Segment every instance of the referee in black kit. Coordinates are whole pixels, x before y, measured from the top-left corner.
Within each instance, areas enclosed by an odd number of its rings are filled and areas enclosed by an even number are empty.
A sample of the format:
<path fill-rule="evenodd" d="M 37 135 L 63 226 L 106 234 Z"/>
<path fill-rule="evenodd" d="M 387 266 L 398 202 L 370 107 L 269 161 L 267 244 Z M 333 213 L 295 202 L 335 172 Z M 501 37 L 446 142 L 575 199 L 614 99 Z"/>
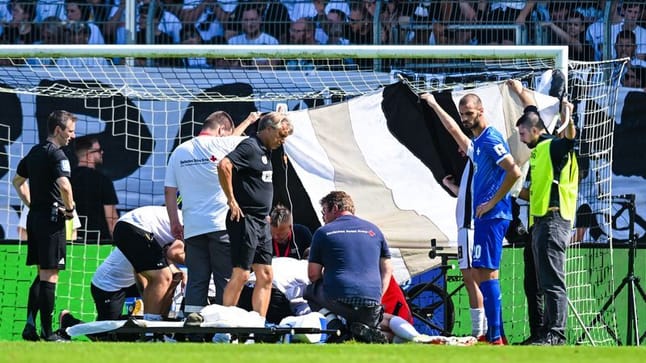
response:
<path fill-rule="evenodd" d="M 41 338 L 46 341 L 62 341 L 61 337 L 52 332 L 52 319 L 55 302 L 55 292 L 59 270 L 65 269 L 66 247 L 66 235 L 65 220 L 73 218 L 74 204 L 70 176 L 71 167 L 69 161 L 61 148 L 67 145 L 75 135 L 76 116 L 66 111 L 59 110 L 51 113 L 47 119 L 48 137 L 45 141 L 33 147 L 19 163 L 12 183 L 23 203 L 30 208 L 27 221 L 28 245 L 26 265 L 37 265 L 38 273 L 29 290 L 26 325 L 22 333 L 23 339 L 35 341 Z M 35 316 L 40 310 L 41 334 L 40 338 L 35 328 Z"/>

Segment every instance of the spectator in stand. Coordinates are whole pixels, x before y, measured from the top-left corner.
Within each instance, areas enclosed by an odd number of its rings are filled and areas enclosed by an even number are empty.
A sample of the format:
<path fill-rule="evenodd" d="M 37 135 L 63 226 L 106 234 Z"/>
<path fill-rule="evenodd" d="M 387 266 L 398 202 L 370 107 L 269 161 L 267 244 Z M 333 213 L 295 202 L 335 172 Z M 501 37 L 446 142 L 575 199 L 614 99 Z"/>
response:
<path fill-rule="evenodd" d="M 190 24 L 194 24 L 205 42 L 209 42 L 213 37 L 225 35 L 225 26 L 229 19 L 237 4 L 237 1 L 191 0 L 184 0 L 183 6 L 179 14 L 179 17 L 184 25 Z"/>
<path fill-rule="evenodd" d="M 126 1 L 118 1 L 118 5 L 109 5 L 103 0 L 84 0 L 88 3 L 86 6 L 90 8 L 90 16 L 94 24 L 99 27 L 100 30 L 106 44 L 111 44 L 115 43 L 117 29 L 124 28 L 122 24 L 125 20 L 125 9 Z"/>
<path fill-rule="evenodd" d="M 317 31 L 316 37 L 317 41 L 322 44 L 341 45 L 347 45 L 350 43 L 347 37 L 347 17 L 345 13 L 336 9 L 331 9 L 327 15 L 327 19 L 323 24 L 323 34 Z"/>
<path fill-rule="evenodd" d="M 607 57 L 603 54 L 604 50 L 604 41 L 606 29 L 606 24 L 603 18 L 601 18 L 596 22 L 591 24 L 586 31 L 586 39 L 593 47 L 595 51 L 595 60 L 600 61 Z M 612 53 L 611 58 L 615 58 L 616 56 L 614 49 L 614 42 L 623 25 L 623 18 L 619 12 L 618 1 L 611 1 L 610 7 L 611 31 L 610 40 L 612 43 L 611 51 Z"/>
<path fill-rule="evenodd" d="M 242 34 L 233 37 L 228 40 L 228 44 L 240 44 L 263 45 L 275 45 L 279 44 L 278 40 L 275 38 L 262 31 L 262 17 L 257 7 L 249 7 L 242 11 L 242 15 L 241 19 L 242 23 Z"/>
<path fill-rule="evenodd" d="M 354 3 L 351 8 L 348 20 L 347 36 L 349 44 L 366 45 L 374 44 L 373 33 L 372 19 L 369 19 L 362 3 Z M 359 68 L 364 69 L 372 68 L 373 64 L 373 59 L 353 59 L 348 63 L 355 63 Z"/>
<path fill-rule="evenodd" d="M 263 28 L 266 33 L 277 39 L 281 39 L 288 34 L 290 25 L 290 16 L 286 7 L 278 0 L 273 0 L 271 1 L 266 1 L 259 4 L 259 11 L 264 20 L 264 24 Z"/>
<path fill-rule="evenodd" d="M 153 44 L 171 44 L 175 42 L 173 36 L 163 31 L 161 25 L 164 14 L 163 7 L 155 6 L 152 14 L 153 18 L 151 23 L 153 31 Z M 140 7 L 138 22 L 139 28 L 136 35 L 137 44 L 149 44 L 148 37 L 147 31 L 149 23 L 148 18 L 149 14 L 149 5 L 145 4 Z"/>
<path fill-rule="evenodd" d="M 398 0 L 393 1 L 389 1 L 382 5 L 382 9 L 380 16 L 380 20 L 382 28 L 382 44 L 394 44 L 397 39 L 393 33 L 393 29 L 396 29 L 399 23 L 399 18 L 402 14 L 401 10 L 402 6 Z"/>
<path fill-rule="evenodd" d="M 594 48 L 585 40 L 585 31 L 584 18 L 582 14 L 571 10 L 564 21 L 560 22 L 561 26 L 552 21 L 544 22 L 541 24 L 550 30 L 554 44 L 568 44 L 569 59 L 580 61 L 594 61 Z"/>
<path fill-rule="evenodd" d="M 82 240 L 111 239 L 115 224 L 119 218 L 116 207 L 118 199 L 111 179 L 97 169 L 103 162 L 103 150 L 97 138 L 93 136 L 84 136 L 76 139 L 74 143 L 75 152 L 78 162 L 77 166 L 72 172 L 72 185 L 79 215 L 87 218 L 85 225 L 86 234 L 82 232 L 78 235 Z M 99 235 L 88 233 L 92 231 L 99 232 Z"/>
<path fill-rule="evenodd" d="M 314 24 L 311 19 L 305 18 L 301 18 L 291 22 L 289 30 L 289 35 L 284 37 L 283 41 L 280 43 L 299 45 L 310 45 L 317 44 L 315 37 L 315 33 Z"/>
<path fill-rule="evenodd" d="M 311 18 L 316 23 L 322 22 L 326 20 L 326 15 L 333 9 L 335 9 L 349 15 L 350 9 L 348 2 L 336 0 L 327 1 L 321 0 L 314 0 L 312 1 L 299 1 L 294 3 L 292 8 L 289 10 L 289 14 L 292 21 L 302 18 Z"/>
<path fill-rule="evenodd" d="M 423 6 L 420 4 L 415 10 L 411 18 L 411 23 L 416 27 L 406 34 L 405 44 L 422 45 L 436 44 L 435 37 L 433 30 L 433 15 L 429 8 Z"/>
<path fill-rule="evenodd" d="M 636 52 L 637 48 L 636 41 L 636 37 L 634 33 L 628 30 L 623 30 L 617 34 L 615 41 L 614 48 L 617 58 L 630 58 L 630 66 L 635 67 L 646 67 L 646 61 L 637 57 Z"/>
<path fill-rule="evenodd" d="M 646 29 L 638 24 L 641 21 L 644 7 L 643 1 L 638 2 L 623 2 L 622 7 L 622 12 L 624 19 L 623 23 L 618 30 L 623 31 L 627 30 L 633 32 L 635 36 L 635 40 L 636 48 L 634 57 L 643 61 L 646 61 Z"/>
<path fill-rule="evenodd" d="M 8 44 L 33 44 L 40 39 L 35 21 L 35 5 L 33 1 L 29 0 L 17 0 L 11 4 L 11 9 L 12 19 L 5 27 L 1 39 Z"/>
<path fill-rule="evenodd" d="M 273 250 L 273 256 L 278 257 L 290 257 L 298 259 L 305 259 L 308 255 L 312 237 L 311 231 L 306 226 L 299 224 L 294 224 L 291 211 L 283 205 L 277 204 L 270 213 L 270 226 L 272 238 Z"/>
<path fill-rule="evenodd" d="M 646 86 L 646 68 L 640 67 L 633 67 L 629 66 L 625 68 L 625 72 L 621 80 L 621 86 L 629 88 L 635 88 L 644 89 Z"/>
<path fill-rule="evenodd" d="M 511 1 L 507 2 L 501 1 L 480 1 L 478 7 L 478 12 L 482 14 L 480 18 L 485 25 L 510 24 L 515 24 L 524 25 L 532 11 L 536 1 Z M 492 29 L 481 32 L 480 40 L 480 44 L 491 44 L 514 45 L 516 37 L 516 31 L 509 29 Z"/>
<path fill-rule="evenodd" d="M 66 2 L 66 13 L 67 19 L 70 23 L 79 22 L 84 22 L 89 29 L 89 37 L 86 44 L 103 44 L 105 43 L 103 35 L 99 27 L 90 20 L 92 12 L 92 8 L 82 0 L 70 0 Z"/>
<path fill-rule="evenodd" d="M 361 45 L 366 44 L 373 44 L 372 20 L 368 18 L 367 13 L 362 4 L 353 4 L 351 8 L 348 20 L 349 22 L 349 29 L 348 38 L 351 44 L 357 44 Z"/>
<path fill-rule="evenodd" d="M 228 40 L 228 44 L 266 45 L 275 45 L 279 44 L 277 39 L 262 31 L 262 17 L 258 8 L 254 6 L 248 6 L 242 10 L 241 23 L 242 21 L 242 34 L 232 37 Z M 272 61 L 268 59 L 254 59 L 254 65 L 269 65 L 277 63 L 277 61 Z"/>

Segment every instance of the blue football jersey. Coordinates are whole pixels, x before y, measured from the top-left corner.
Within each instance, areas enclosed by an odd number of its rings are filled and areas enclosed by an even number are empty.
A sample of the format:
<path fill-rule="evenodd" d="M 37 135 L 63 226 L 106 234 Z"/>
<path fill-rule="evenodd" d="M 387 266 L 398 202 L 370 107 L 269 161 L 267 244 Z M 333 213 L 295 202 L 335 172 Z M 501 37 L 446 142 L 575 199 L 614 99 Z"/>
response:
<path fill-rule="evenodd" d="M 477 137 L 473 140 L 470 148 L 467 153 L 474 165 L 474 170 L 472 186 L 473 211 L 479 205 L 490 200 L 501 186 L 505 177 L 506 171 L 497 164 L 510 154 L 508 144 L 500 132 L 493 127 L 489 126 Z M 503 198 L 490 211 L 480 218 L 482 219 L 491 219 L 493 218 L 512 219 L 511 210 L 511 202 L 510 195 L 508 194 Z"/>

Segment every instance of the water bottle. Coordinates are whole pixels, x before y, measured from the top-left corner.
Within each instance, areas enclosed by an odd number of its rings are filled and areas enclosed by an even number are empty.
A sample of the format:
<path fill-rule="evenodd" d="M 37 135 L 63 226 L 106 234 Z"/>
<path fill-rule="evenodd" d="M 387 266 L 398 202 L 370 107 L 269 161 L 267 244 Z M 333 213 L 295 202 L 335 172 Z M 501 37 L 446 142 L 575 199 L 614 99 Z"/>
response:
<path fill-rule="evenodd" d="M 127 297 L 125 300 L 124 306 L 125 310 L 125 314 L 124 315 L 128 316 L 132 316 L 133 311 L 135 306 L 135 302 L 136 298 L 134 297 Z"/>

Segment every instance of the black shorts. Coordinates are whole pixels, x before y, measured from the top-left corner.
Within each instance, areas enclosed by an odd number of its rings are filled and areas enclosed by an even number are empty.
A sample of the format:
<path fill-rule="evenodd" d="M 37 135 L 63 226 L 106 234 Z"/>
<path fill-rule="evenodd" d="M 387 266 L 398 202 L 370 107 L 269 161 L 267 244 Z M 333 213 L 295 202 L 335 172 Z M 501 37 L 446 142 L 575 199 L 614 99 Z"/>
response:
<path fill-rule="evenodd" d="M 226 222 L 227 231 L 229 235 L 231 247 L 231 255 L 232 267 L 238 267 L 246 270 L 250 270 L 252 264 L 258 264 L 271 265 L 273 251 L 270 228 L 268 221 L 265 217 L 261 218 L 247 214 L 237 222 L 230 219 L 230 210 L 227 215 Z"/>
<path fill-rule="evenodd" d="M 169 266 L 163 249 L 157 242 L 152 234 L 126 222 L 120 221 L 115 226 L 113 236 L 116 247 L 118 247 L 132 265 L 137 273 L 152 270 L 159 270 Z"/>
<path fill-rule="evenodd" d="M 97 321 L 112 320 L 119 320 L 124 318 L 123 310 L 126 297 L 139 297 L 140 295 L 136 285 L 133 285 L 127 288 L 123 288 L 117 291 L 111 292 L 100 289 L 93 284 L 91 284 L 91 292 L 97 312 Z"/>
<path fill-rule="evenodd" d="M 65 218 L 59 217 L 57 222 L 50 222 L 50 210 L 42 211 L 37 211 L 31 210 L 28 215 L 27 221 L 28 247 L 26 265 L 37 265 L 42 269 L 51 269 L 64 270 L 66 258 L 66 241 Z"/>

